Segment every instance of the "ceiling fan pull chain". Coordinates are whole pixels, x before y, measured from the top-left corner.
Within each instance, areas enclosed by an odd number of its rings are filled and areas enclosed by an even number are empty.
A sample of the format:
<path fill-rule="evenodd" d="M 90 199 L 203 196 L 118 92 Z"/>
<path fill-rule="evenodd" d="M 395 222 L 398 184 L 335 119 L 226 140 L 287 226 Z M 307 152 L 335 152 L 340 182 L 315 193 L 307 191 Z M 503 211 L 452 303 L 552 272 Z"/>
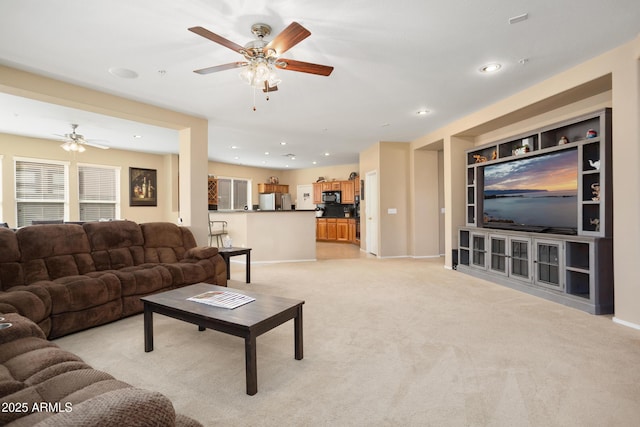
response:
<path fill-rule="evenodd" d="M 254 86 L 253 89 L 253 111 L 256 111 L 256 90 Z"/>

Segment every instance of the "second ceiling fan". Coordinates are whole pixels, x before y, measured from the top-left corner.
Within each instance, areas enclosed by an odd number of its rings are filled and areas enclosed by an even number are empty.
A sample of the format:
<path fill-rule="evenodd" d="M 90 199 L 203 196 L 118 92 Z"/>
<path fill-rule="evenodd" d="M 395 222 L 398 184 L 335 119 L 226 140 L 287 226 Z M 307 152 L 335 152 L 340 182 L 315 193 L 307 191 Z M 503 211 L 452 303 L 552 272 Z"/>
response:
<path fill-rule="evenodd" d="M 309 36 L 310 32 L 297 22 L 293 22 L 279 34 L 270 43 L 263 39 L 271 33 L 271 26 L 261 23 L 252 25 L 251 31 L 258 38 L 242 46 L 235 43 L 202 27 L 192 27 L 188 30 L 243 55 L 245 60 L 196 70 L 194 72 L 200 74 L 208 74 L 234 68 L 246 68 L 241 72 L 240 77 L 253 87 L 260 88 L 265 92 L 275 91 L 280 80 L 275 72 L 274 68 L 307 73 L 325 76 L 329 76 L 333 70 L 332 66 L 321 65 L 312 63 L 283 58 L 279 56 Z"/>

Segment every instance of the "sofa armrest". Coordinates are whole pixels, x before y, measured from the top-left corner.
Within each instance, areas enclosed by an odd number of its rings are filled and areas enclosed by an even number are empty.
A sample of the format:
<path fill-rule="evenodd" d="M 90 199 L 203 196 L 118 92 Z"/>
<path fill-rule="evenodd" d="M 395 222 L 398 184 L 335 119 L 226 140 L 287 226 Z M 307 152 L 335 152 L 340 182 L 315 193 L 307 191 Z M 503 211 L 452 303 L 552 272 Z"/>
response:
<path fill-rule="evenodd" d="M 211 258 L 218 254 L 218 248 L 214 247 L 195 247 L 190 249 L 185 252 L 184 259 L 195 259 L 199 260 Z"/>
<path fill-rule="evenodd" d="M 28 318 L 37 323 L 39 323 L 50 316 L 52 304 L 50 295 L 45 288 L 36 284 L 24 286 L 16 286 L 7 291 L 0 291 L 0 313 L 18 313 Z"/>
<path fill-rule="evenodd" d="M 29 319 L 17 313 L 5 313 L 0 315 L 0 317 L 5 318 L 0 323 L 9 324 L 12 326 L 0 329 L 0 343 L 9 343 L 23 338 L 32 337 L 46 339 L 46 336 L 39 326 Z M 0 356 L 0 361 L 4 362 L 1 357 Z"/>
<path fill-rule="evenodd" d="M 73 405 L 68 412 L 60 412 L 39 422 L 34 426 L 41 427 L 55 427 L 63 425 L 114 427 L 121 427 L 127 425 L 150 426 L 174 426 L 176 421 L 176 415 L 171 401 L 161 393 L 135 388 L 126 388 L 111 391 Z"/>

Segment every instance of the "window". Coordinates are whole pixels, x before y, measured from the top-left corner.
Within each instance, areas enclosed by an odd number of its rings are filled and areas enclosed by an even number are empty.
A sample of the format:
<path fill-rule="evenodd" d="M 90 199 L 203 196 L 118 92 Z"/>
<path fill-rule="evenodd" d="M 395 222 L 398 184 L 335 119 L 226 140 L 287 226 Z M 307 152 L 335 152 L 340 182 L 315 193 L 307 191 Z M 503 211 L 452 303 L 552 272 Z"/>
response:
<path fill-rule="evenodd" d="M 119 180 L 120 174 L 120 168 L 106 166 L 84 165 L 78 165 L 79 201 L 79 219 L 82 221 L 94 221 L 102 219 L 114 219 L 120 216 Z"/>
<path fill-rule="evenodd" d="M 68 203 L 68 192 L 67 188 L 68 176 L 68 163 L 64 162 L 44 161 L 29 159 L 20 159 L 16 158 L 15 163 L 17 226 L 31 225 L 33 220 L 63 220 L 67 217 Z"/>
<path fill-rule="evenodd" d="M 243 210 L 246 206 L 251 208 L 251 193 L 250 195 L 251 184 L 250 180 L 234 178 L 222 178 L 218 177 L 218 210 Z"/>

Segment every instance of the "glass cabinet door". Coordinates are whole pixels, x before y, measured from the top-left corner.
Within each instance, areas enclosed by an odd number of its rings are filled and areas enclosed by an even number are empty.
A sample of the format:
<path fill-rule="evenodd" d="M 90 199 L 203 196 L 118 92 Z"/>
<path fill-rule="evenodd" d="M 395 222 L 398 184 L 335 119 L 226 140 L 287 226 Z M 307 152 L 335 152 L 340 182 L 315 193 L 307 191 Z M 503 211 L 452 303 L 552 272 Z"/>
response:
<path fill-rule="evenodd" d="M 490 238 L 490 264 L 489 268 L 493 271 L 498 273 L 507 274 L 507 238 L 504 236 L 499 236 L 491 235 Z"/>
<path fill-rule="evenodd" d="M 512 277 L 523 279 L 529 281 L 531 280 L 530 264 L 531 260 L 530 255 L 530 241 L 528 240 L 511 239 L 510 242 L 511 255 L 510 260 L 510 273 Z"/>
<path fill-rule="evenodd" d="M 561 277 L 561 242 L 551 241 L 536 241 L 536 283 L 548 287 L 558 289 L 562 289 Z"/>
<path fill-rule="evenodd" d="M 472 234 L 472 264 L 475 266 L 485 268 L 486 264 L 485 258 L 486 256 L 486 248 L 485 250 L 486 239 L 485 235 L 477 234 Z"/>

